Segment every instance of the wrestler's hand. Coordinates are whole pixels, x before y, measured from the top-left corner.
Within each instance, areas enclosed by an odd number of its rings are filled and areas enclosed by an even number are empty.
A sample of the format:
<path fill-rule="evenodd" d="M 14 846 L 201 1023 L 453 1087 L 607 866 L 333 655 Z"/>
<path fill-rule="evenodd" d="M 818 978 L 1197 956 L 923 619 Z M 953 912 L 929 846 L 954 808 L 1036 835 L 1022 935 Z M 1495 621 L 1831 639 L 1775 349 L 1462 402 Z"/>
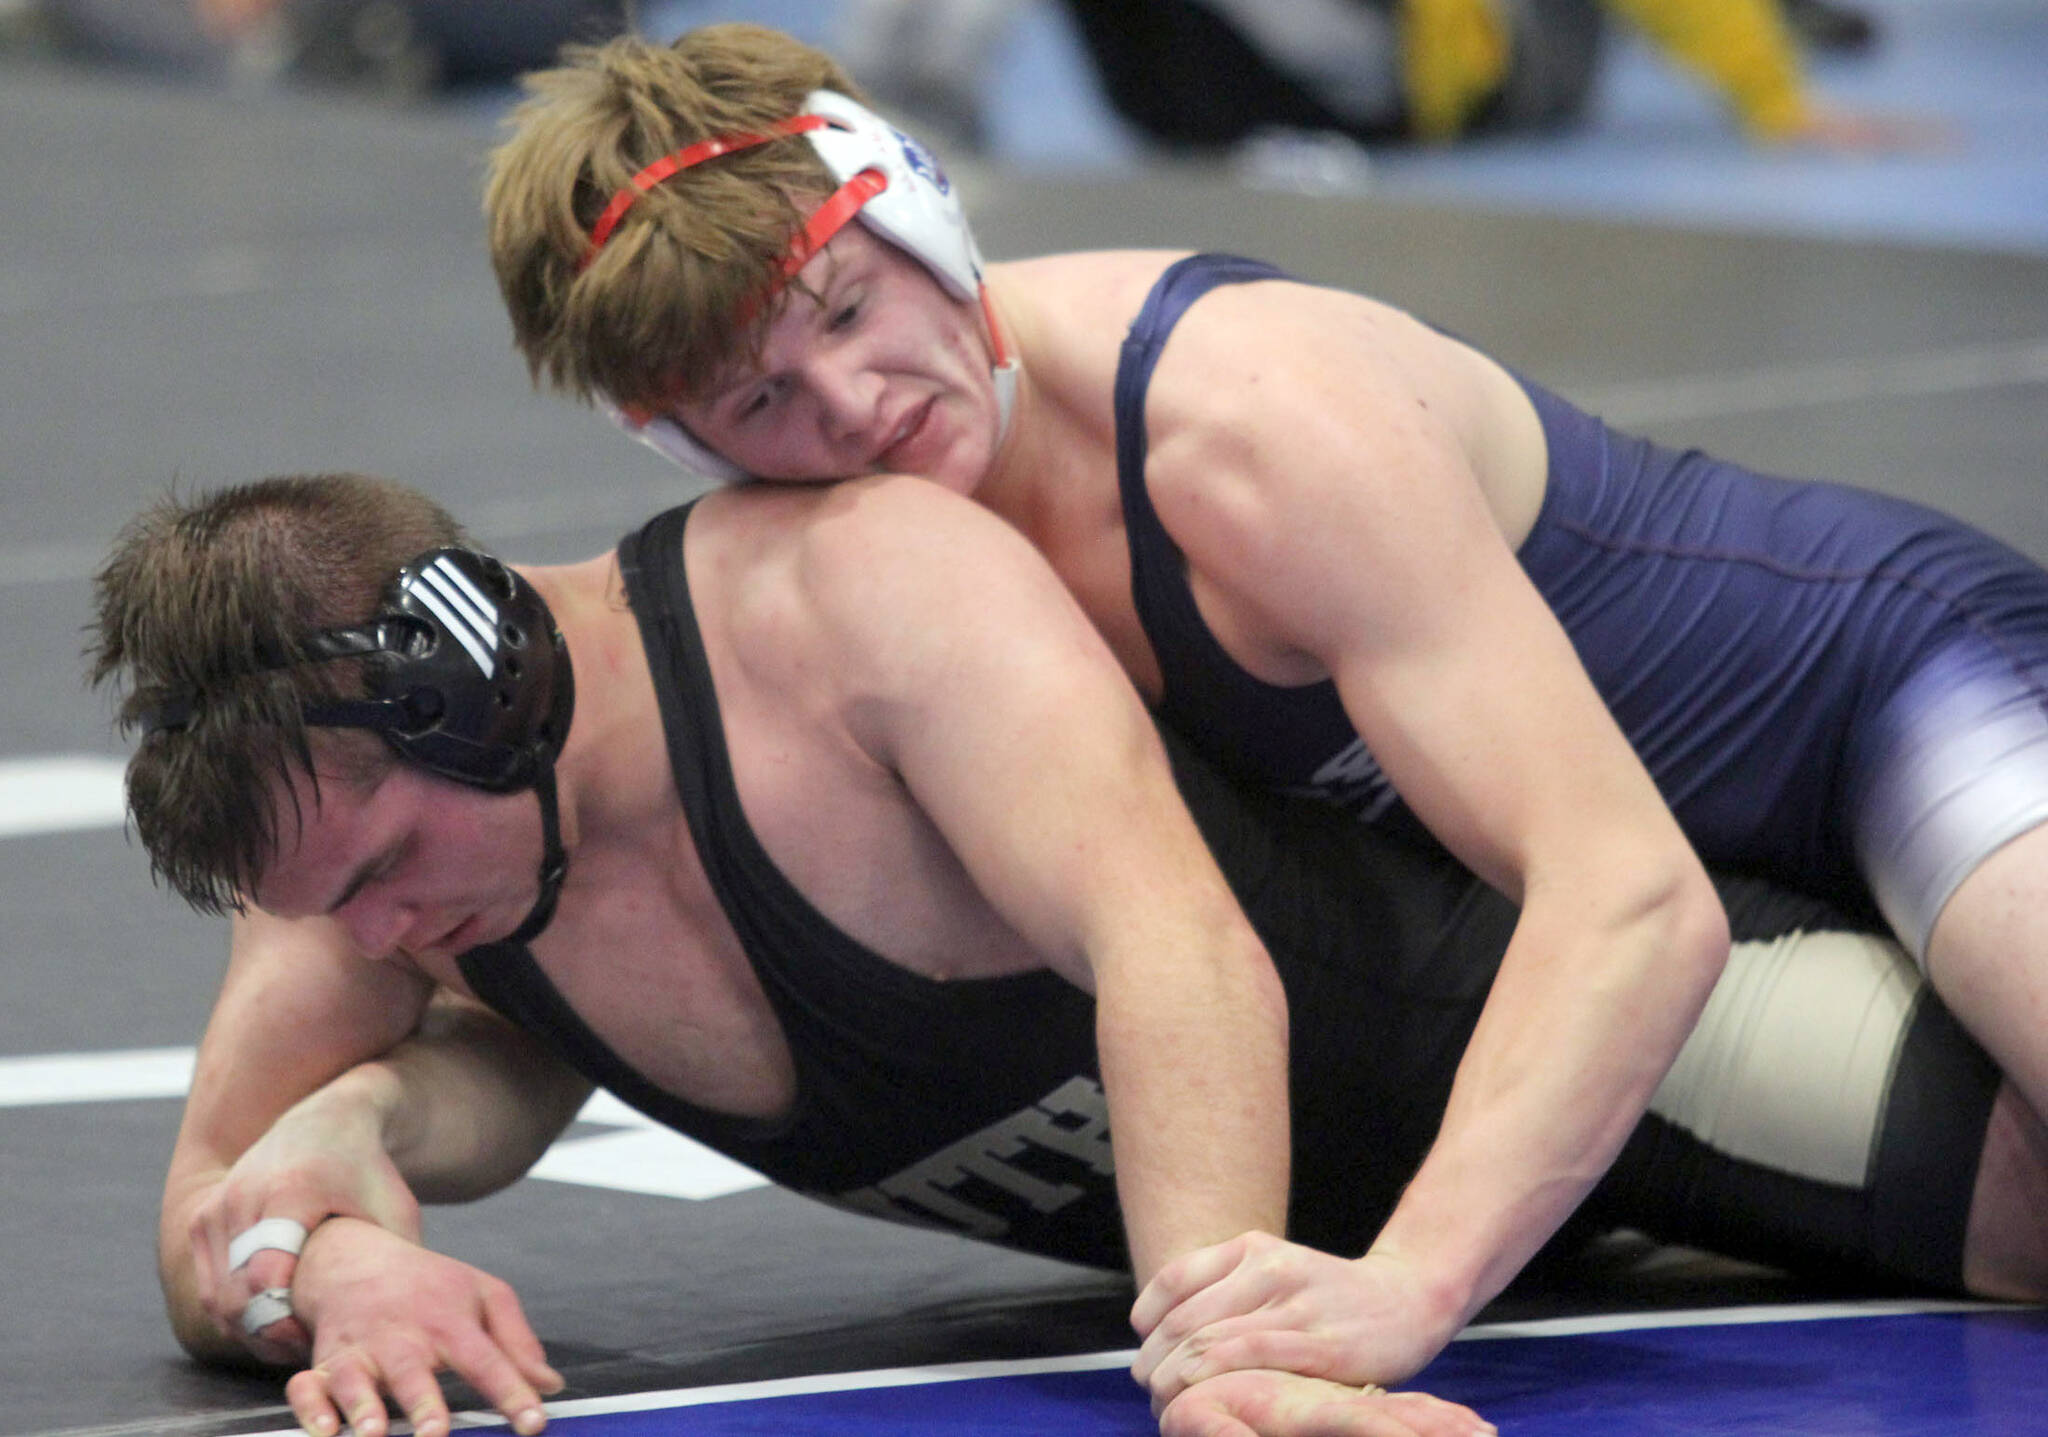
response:
<path fill-rule="evenodd" d="M 189 1229 L 196 1295 L 221 1332 L 246 1346 L 259 1360 L 279 1365 L 303 1363 L 311 1347 L 307 1328 L 289 1314 L 251 1333 L 241 1325 L 252 1298 L 292 1286 L 298 1259 L 287 1247 L 262 1247 L 238 1265 L 230 1257 L 238 1238 L 246 1245 L 276 1231 L 288 1245 L 292 1223 L 309 1232 L 332 1214 L 363 1218 L 415 1242 L 420 1234 L 420 1207 L 386 1154 L 373 1118 L 359 1105 L 325 1102 L 318 1092 L 280 1116 L 270 1130 L 244 1153 L 193 1213 Z"/>
<path fill-rule="evenodd" d="M 463 1379 L 510 1422 L 513 1431 L 529 1437 L 547 1425 L 539 1394 L 559 1392 L 564 1383 L 548 1362 L 511 1286 L 467 1264 L 436 1254 L 361 1220 L 335 1217 L 308 1240 L 293 1289 L 294 1307 L 313 1332 L 314 1366 L 292 1377 L 285 1390 L 296 1419 L 314 1437 L 334 1437 L 346 1420 L 357 1437 L 385 1437 L 389 1427 L 384 1398 L 393 1398 L 421 1437 L 445 1437 L 451 1417 L 436 1374 L 445 1370 Z"/>
<path fill-rule="evenodd" d="M 1180 1393 L 1160 1416 L 1161 1437 L 1492 1437 L 1498 1430 L 1470 1409 L 1418 1392 L 1387 1393 L 1376 1388 L 1363 1390 L 1287 1372 L 1237 1371 L 1208 1379 Z"/>
<path fill-rule="evenodd" d="M 1132 1372 L 1160 1408 L 1197 1383 L 1235 1370 L 1272 1369 L 1354 1385 L 1393 1384 L 1420 1370 L 1454 1336 L 1460 1317 L 1402 1260 L 1375 1251 L 1360 1259 L 1344 1259 L 1253 1231 L 1224 1243 L 1185 1254 L 1162 1269 L 1138 1297 L 1130 1320 L 1143 1341 Z"/>

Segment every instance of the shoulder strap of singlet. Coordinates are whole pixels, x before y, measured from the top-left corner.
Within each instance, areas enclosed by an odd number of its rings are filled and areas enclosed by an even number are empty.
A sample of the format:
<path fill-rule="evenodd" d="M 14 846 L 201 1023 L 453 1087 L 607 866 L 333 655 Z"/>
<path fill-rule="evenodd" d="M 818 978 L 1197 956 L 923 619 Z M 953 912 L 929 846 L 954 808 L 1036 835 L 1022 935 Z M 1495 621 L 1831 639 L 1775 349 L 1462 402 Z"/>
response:
<path fill-rule="evenodd" d="M 1175 672 L 1172 635 L 1184 635 L 1188 643 L 1208 634 L 1185 578 L 1180 551 L 1158 518 L 1146 485 L 1147 438 L 1146 402 L 1150 381 L 1168 338 L 1187 309 L 1216 286 L 1292 277 L 1265 261 L 1220 254 L 1194 254 L 1172 264 L 1155 283 L 1123 343 L 1114 386 L 1114 411 L 1119 489 L 1132 561 L 1133 598 L 1142 624 L 1161 662 L 1170 703 Z"/>
<path fill-rule="evenodd" d="M 500 943 L 473 949 L 457 957 L 460 970 L 477 996 L 518 1025 L 548 1038 L 577 1071 L 649 1116 L 712 1141 L 763 1141 L 781 1125 L 701 1109 L 667 1093 L 624 1062 L 569 1004 L 523 944 Z M 666 552 L 659 546 L 671 545 L 679 560 L 682 529 L 689 505 L 664 513 L 623 540 L 619 547 L 622 576 L 645 635 L 647 608 L 652 607 L 635 587 L 642 554 Z M 664 720 L 673 748 L 677 718 L 657 678 Z M 702 842 L 694 806 L 686 794 L 683 807 L 701 846 Z M 684 626 L 695 636 L 694 619 L 685 609 Z M 685 782 L 683 768 L 676 766 L 680 793 Z M 650 650 L 650 663 L 658 671 L 664 667 Z"/>
<path fill-rule="evenodd" d="M 727 751 L 715 689 L 689 587 L 682 546 L 690 505 L 660 515 L 619 544 L 621 572 L 647 655 L 679 800 L 708 882 L 782 1023 L 798 1073 L 798 1104 L 778 1123 L 749 1120 L 694 1107 L 659 1090 L 624 1063 L 576 1014 L 524 947 L 497 945 L 462 955 L 462 971 L 478 996 L 521 1024 L 548 1036 L 579 1070 L 642 1111 L 730 1152 L 760 1146 L 801 1130 L 825 1065 L 899 1066 L 928 1042 L 939 1020 L 1015 1027 L 1018 1000 L 1049 991 L 1071 1000 L 1078 992 L 1051 969 L 971 982 L 938 983 L 891 963 L 835 927 L 792 885 L 758 841 L 744 812 Z"/>
<path fill-rule="evenodd" d="M 838 929 L 790 882 L 759 842 L 741 803 L 683 557 L 683 535 L 693 504 L 660 515 L 620 545 L 621 570 L 647 650 L 679 799 L 708 881 L 784 1024 L 793 1050 L 801 1060 L 808 1031 L 828 1030 L 839 1043 L 886 1054 L 916 1015 L 955 985 L 935 984 L 889 961 Z"/>
<path fill-rule="evenodd" d="M 687 823 L 715 893 L 729 914 L 732 907 L 717 835 L 733 833 L 723 815 L 711 816 L 720 794 L 733 788 L 710 674 L 682 557 L 684 532 L 695 501 L 662 513 L 620 543 L 621 576 L 643 638 L 666 737 L 672 773 Z M 739 827 L 751 838 L 741 814 Z"/>
<path fill-rule="evenodd" d="M 1169 336 L 1188 308 L 1217 286 L 1292 277 L 1265 261 L 1218 254 L 1189 255 L 1169 266 L 1155 283 L 1123 342 L 1113 393 L 1119 482 L 1128 518 L 1134 506 L 1149 518 L 1152 507 L 1143 487 L 1147 448 L 1145 402 L 1152 376 Z"/>

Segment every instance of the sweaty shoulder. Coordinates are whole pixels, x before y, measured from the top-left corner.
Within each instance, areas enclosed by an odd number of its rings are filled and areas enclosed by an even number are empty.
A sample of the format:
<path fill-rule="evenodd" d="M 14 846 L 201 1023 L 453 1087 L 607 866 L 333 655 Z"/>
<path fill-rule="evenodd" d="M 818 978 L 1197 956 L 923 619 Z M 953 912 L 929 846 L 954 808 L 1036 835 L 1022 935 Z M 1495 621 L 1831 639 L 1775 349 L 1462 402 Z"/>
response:
<path fill-rule="evenodd" d="M 1152 284 L 1167 266 L 1186 255 L 1184 250 L 1107 250 L 1070 252 L 992 264 L 987 269 L 988 282 L 997 294 L 1026 308 L 1045 306 L 1067 312 L 1086 312 L 1108 323 L 1124 324 L 1135 314 Z"/>
<path fill-rule="evenodd" d="M 1031 551 L 1019 534 L 985 508 L 937 484 L 915 477 L 882 474 L 843 482 L 818 495 L 800 529 L 794 553 L 803 587 L 836 607 L 923 601 L 955 580 L 967 580 L 990 565 L 1007 566 L 1030 559 Z"/>
<path fill-rule="evenodd" d="M 1148 413 L 1155 433 L 1164 419 L 1183 423 L 1206 417 L 1210 424 L 1236 427 L 1274 413 L 1294 416 L 1337 406 L 1338 399 L 1369 400 L 1387 392 L 1436 394 L 1470 382 L 1478 355 L 1400 309 L 1367 296 L 1291 280 L 1262 280 L 1216 287 L 1188 306 L 1166 339 L 1148 396 Z"/>
<path fill-rule="evenodd" d="M 1034 382 L 1049 388 L 1070 407 L 1080 407 L 1083 397 L 1098 397 L 1105 405 L 1121 342 L 1159 275 L 1185 251 L 1117 250 L 1052 255 L 991 266 L 988 272 L 989 288 L 1014 344 Z"/>
<path fill-rule="evenodd" d="M 1148 479 L 1157 501 L 1170 506 L 1176 486 L 1231 474 L 1260 488 L 1265 477 L 1286 477 L 1331 461 L 1354 473 L 1417 442 L 1439 446 L 1479 483 L 1504 530 L 1520 532 L 1540 498 L 1544 443 L 1533 407 L 1518 382 L 1493 359 L 1391 305 L 1363 295 L 1292 281 L 1263 281 L 1218 287 L 1190 306 L 1167 341 L 1147 395 Z"/>
<path fill-rule="evenodd" d="M 934 650 L 989 641 L 988 628 L 1006 614 L 1071 604 L 1042 560 L 1013 528 L 973 502 L 919 478 L 877 475 L 819 489 L 752 486 L 717 496 L 726 517 L 746 520 L 746 561 L 728 574 L 731 611 L 744 651 L 762 656 L 790 682 L 807 687 L 834 675 L 841 685 L 865 689 L 887 678 L 892 664 L 928 660 Z"/>

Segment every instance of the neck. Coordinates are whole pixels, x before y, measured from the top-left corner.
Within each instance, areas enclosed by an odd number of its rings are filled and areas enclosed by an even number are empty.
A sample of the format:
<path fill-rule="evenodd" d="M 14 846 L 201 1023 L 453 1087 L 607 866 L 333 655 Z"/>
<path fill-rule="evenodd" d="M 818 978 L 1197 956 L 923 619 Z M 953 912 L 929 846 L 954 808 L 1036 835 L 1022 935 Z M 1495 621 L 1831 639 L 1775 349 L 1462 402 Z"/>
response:
<path fill-rule="evenodd" d="M 1040 401 L 1037 388 L 1023 358 L 1014 297 L 993 277 L 983 288 L 982 305 L 1002 420 L 989 470 L 974 492 L 975 500 L 998 513 L 1009 514 L 1021 491 L 1029 490 L 1016 476 L 1028 472 L 1028 461 L 1017 457 L 1031 447 L 1030 435 L 1038 429 L 1033 417 Z"/>
<path fill-rule="evenodd" d="M 568 738 L 555 765 L 563 842 L 573 861 L 577 848 L 631 828 L 647 805 L 650 788 L 658 796 L 664 789 L 645 780 L 650 755 L 658 773 L 666 770 L 660 723 L 636 620 L 625 598 L 615 554 L 607 553 L 579 563 L 519 570 L 547 601 L 566 642 L 577 685 L 577 703 Z"/>
<path fill-rule="evenodd" d="M 972 497 L 984 507 L 1001 516 L 1043 549 L 1069 520 L 1072 505 L 1099 492 L 1083 462 L 1099 443 L 1113 444 L 1113 437 L 1097 436 L 1088 417 L 1071 409 L 1071 383 L 1060 360 L 1060 348 L 1039 343 L 1041 306 L 1028 291 L 1022 296 L 997 282 L 992 295 L 1018 366 L 1015 398 L 1009 428 Z M 1077 482 L 1087 486 L 1074 493 Z"/>

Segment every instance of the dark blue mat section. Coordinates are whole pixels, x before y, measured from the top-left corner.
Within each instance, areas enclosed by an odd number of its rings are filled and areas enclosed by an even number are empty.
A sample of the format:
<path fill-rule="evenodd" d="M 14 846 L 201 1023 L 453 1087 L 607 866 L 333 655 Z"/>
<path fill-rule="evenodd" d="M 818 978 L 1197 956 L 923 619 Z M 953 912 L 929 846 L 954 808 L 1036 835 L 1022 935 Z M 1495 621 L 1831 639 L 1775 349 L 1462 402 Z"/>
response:
<path fill-rule="evenodd" d="M 1415 1384 L 1473 1407 L 1514 1437 L 1583 1437 L 1588 1432 L 1809 1437 L 1924 1437 L 2048 1432 L 2048 1313 L 2002 1311 L 1643 1330 L 1566 1337 L 1455 1343 Z"/>
<path fill-rule="evenodd" d="M 547 1431 L 569 1437 L 650 1437 L 654 1434 L 686 1434 L 693 1437 L 753 1437 L 758 1433 L 790 1437 L 1002 1437 L 1032 1433 L 1032 1437 L 1157 1437 L 1146 1399 L 1122 1367 L 1088 1372 L 1046 1373 L 768 1398 L 695 1407 L 553 1419 Z"/>
<path fill-rule="evenodd" d="M 2048 1432 L 2048 1313 L 2003 1311 L 1681 1327 L 1457 1343 L 1415 1385 L 1473 1406 L 1511 1437 L 1584 1437 L 1587 1433 L 1684 1434 L 1688 1437 L 1925 1437 Z M 755 1437 L 1005 1437 L 1009 1434 L 1055 1434 L 1059 1437 L 1149 1437 L 1156 1432 L 1144 1398 L 1121 1367 L 1102 1370 L 1015 1375 L 556 1418 L 549 1430 L 563 1437 Z"/>

